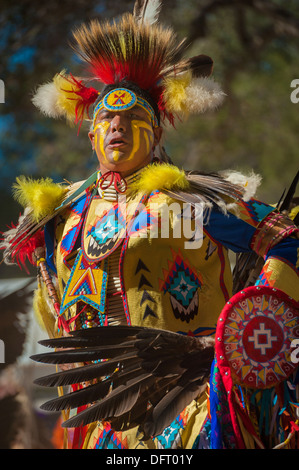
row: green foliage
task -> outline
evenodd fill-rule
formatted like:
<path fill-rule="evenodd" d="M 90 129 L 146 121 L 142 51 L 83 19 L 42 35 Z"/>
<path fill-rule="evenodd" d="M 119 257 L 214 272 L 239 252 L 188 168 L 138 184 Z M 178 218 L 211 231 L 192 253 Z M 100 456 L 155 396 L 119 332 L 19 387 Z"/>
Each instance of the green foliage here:
<path fill-rule="evenodd" d="M 299 104 L 292 103 L 290 99 L 292 79 L 298 78 L 297 60 L 299 49 L 298 37 L 299 30 L 290 32 L 287 27 L 279 29 L 272 16 L 260 15 L 252 8 L 246 9 L 245 3 L 253 4 L 256 2 L 244 2 L 242 7 L 237 7 L 235 2 L 223 2 L 231 5 L 224 8 L 216 10 L 207 15 L 204 34 L 199 31 L 198 38 L 192 45 L 192 53 L 206 53 L 214 59 L 214 77 L 222 84 L 223 90 L 227 95 L 224 105 L 218 112 L 195 118 L 191 117 L 177 129 L 169 132 L 168 144 L 166 148 L 175 161 L 185 167 L 210 171 L 231 168 L 247 172 L 253 170 L 263 176 L 263 183 L 258 195 L 273 204 L 277 201 L 285 187 L 289 185 L 298 170 L 298 140 Z M 295 24 L 298 23 L 298 4 L 291 1 L 283 17 L 291 15 Z M 208 5 L 221 2 L 199 2 L 203 10 Z M 285 7 L 284 2 L 268 2 L 281 8 Z M 198 20 L 198 27 L 204 23 Z"/>

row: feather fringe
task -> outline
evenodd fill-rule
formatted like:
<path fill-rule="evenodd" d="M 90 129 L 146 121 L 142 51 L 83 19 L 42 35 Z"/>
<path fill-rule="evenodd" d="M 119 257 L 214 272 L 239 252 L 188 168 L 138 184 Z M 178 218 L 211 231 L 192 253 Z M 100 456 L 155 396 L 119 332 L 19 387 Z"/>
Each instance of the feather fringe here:
<path fill-rule="evenodd" d="M 211 211 L 214 205 L 218 207 L 219 210 L 225 214 L 231 207 L 238 206 L 237 202 L 241 201 L 245 189 L 240 185 L 225 180 L 225 179 L 222 175 L 215 173 L 208 174 L 192 171 L 186 171 L 185 173 L 189 186 L 187 190 L 182 191 L 174 189 L 161 189 L 165 194 L 174 199 L 177 199 L 192 205 L 201 204 L 202 206 L 204 219 L 203 220 L 204 225 L 208 223 Z"/>

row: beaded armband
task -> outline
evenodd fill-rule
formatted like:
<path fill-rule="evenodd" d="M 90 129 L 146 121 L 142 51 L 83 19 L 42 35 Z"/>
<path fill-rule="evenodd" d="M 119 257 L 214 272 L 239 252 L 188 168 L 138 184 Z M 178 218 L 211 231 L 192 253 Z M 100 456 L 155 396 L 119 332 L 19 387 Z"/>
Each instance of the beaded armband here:
<path fill-rule="evenodd" d="M 278 212 L 272 212 L 261 222 L 256 231 L 251 243 L 251 248 L 259 255 L 264 257 L 270 249 L 279 243 L 283 239 L 291 235 L 295 235 L 296 238 L 299 238 L 299 229 L 293 224 L 292 220 L 283 214 Z"/>

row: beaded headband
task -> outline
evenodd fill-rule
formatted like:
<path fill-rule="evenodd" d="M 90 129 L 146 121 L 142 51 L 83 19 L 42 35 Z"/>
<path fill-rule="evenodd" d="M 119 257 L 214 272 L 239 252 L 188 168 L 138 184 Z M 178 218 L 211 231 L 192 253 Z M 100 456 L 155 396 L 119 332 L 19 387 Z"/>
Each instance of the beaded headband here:
<path fill-rule="evenodd" d="M 158 121 L 153 109 L 151 105 L 144 99 L 137 95 L 132 91 L 125 88 L 118 88 L 113 90 L 106 94 L 104 98 L 97 104 L 94 110 L 93 119 L 93 126 L 94 128 L 95 121 L 99 112 L 103 109 L 114 112 L 121 111 L 125 111 L 130 109 L 137 105 L 144 109 L 150 116 L 154 128 L 158 126 Z"/>

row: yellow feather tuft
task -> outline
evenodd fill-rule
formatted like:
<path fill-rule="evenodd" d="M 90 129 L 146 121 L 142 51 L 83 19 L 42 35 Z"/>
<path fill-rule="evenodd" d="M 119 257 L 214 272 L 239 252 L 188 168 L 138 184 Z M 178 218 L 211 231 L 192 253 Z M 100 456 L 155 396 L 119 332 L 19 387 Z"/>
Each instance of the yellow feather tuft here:
<path fill-rule="evenodd" d="M 79 88 L 64 71 L 59 72 L 61 73 L 56 74 L 53 80 L 55 87 L 57 91 L 57 100 L 56 105 L 58 108 L 65 116 L 70 125 L 73 125 L 76 117 L 76 107 L 80 99 L 76 91 L 79 91 Z"/>
<path fill-rule="evenodd" d="M 132 185 L 130 183 L 130 188 L 133 191 L 146 193 L 148 194 L 155 190 L 171 189 L 182 190 L 187 190 L 189 187 L 189 183 L 187 179 L 184 171 L 173 165 L 165 163 L 162 164 L 158 163 L 153 163 L 147 167 L 143 170 L 139 179 L 135 181 Z"/>
<path fill-rule="evenodd" d="M 13 191 L 15 199 L 24 207 L 30 207 L 33 212 L 33 217 L 35 222 L 39 222 L 44 217 L 52 212 L 61 202 L 68 189 L 59 184 L 53 183 L 52 179 L 48 178 L 36 180 L 31 179 L 21 175 L 20 177 L 16 178 L 16 182 L 13 186 Z"/>
<path fill-rule="evenodd" d="M 186 88 L 191 85 L 192 75 L 190 71 L 183 74 L 173 77 L 169 77 L 164 80 L 165 85 L 165 89 L 164 96 L 167 103 L 167 108 L 170 112 L 174 112 L 184 114 L 184 115 L 188 114 L 188 109 L 186 105 L 187 97 Z"/>
<path fill-rule="evenodd" d="M 33 311 L 37 322 L 42 329 L 48 333 L 49 337 L 55 337 L 55 318 L 47 301 L 48 295 L 46 287 L 43 283 L 39 283 L 37 288 L 34 292 L 33 301 Z"/>

